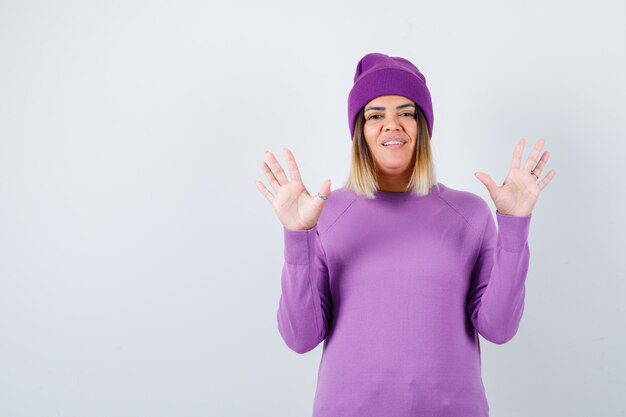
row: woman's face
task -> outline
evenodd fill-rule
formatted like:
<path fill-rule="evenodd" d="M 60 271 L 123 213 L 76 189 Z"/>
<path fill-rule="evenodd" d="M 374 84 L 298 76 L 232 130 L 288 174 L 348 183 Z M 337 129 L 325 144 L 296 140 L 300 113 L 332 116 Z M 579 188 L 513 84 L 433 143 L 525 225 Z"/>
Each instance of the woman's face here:
<path fill-rule="evenodd" d="M 411 99 L 397 95 L 386 95 L 377 97 L 365 105 L 365 112 L 364 135 L 369 148 L 373 156 L 378 173 L 381 177 L 389 180 L 398 179 L 409 179 L 412 170 L 418 131 L 417 118 L 417 110 Z M 393 140 L 401 143 L 384 145 Z"/>

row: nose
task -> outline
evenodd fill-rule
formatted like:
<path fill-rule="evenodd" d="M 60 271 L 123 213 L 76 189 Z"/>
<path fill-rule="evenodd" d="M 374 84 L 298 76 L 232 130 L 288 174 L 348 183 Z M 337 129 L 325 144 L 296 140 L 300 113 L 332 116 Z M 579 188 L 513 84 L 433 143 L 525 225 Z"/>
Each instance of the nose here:
<path fill-rule="evenodd" d="M 396 116 L 388 116 L 390 117 L 386 117 L 384 127 L 385 131 L 394 130 L 399 130 L 400 128 L 400 124 L 398 121 Z"/>

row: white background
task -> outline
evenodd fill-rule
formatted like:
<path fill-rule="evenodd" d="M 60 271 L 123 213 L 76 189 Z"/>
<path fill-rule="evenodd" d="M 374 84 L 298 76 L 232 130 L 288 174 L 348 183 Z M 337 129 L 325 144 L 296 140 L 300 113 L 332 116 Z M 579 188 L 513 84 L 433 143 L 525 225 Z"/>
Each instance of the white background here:
<path fill-rule="evenodd" d="M 347 119 L 347 97 L 358 60 L 370 51 L 408 58 L 425 74 L 433 99 L 435 120 L 432 144 L 439 181 L 452 188 L 475 192 L 496 208 L 474 172 L 483 171 L 503 182 L 517 139 L 527 138 L 524 160 L 537 139 L 543 136 L 552 155 L 544 174 L 553 167 L 558 174 L 541 195 L 533 213 L 529 241 L 531 253 L 525 312 L 518 335 L 502 347 L 482 340 L 483 378 L 493 416 L 626 416 L 623 394 L 626 390 L 626 285 L 623 175 L 626 95 L 626 7 L 624 1 L 526 1 L 522 2 L 240 1 L 229 5 L 207 1 L 0 1 L 0 416 L 310 416 L 322 345 L 302 356 L 288 349 L 279 336 L 276 320 L 283 252 L 282 227 L 271 207 L 255 186 L 256 179 L 266 182 L 259 165 L 267 148 L 282 158 L 281 149 L 288 146 L 296 155 L 307 189 L 316 193 L 324 180 L 331 177 L 333 190 L 344 184 L 349 168 L 350 143 Z"/>

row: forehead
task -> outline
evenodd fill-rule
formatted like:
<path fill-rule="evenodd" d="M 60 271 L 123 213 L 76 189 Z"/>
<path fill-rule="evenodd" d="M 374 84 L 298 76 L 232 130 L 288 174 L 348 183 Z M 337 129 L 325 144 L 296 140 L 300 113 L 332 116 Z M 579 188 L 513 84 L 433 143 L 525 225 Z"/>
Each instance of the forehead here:
<path fill-rule="evenodd" d="M 395 106 L 407 103 L 412 103 L 412 100 L 406 97 L 398 95 L 384 95 L 375 98 L 368 102 L 365 107 L 376 106 L 384 107 L 391 106 Z"/>

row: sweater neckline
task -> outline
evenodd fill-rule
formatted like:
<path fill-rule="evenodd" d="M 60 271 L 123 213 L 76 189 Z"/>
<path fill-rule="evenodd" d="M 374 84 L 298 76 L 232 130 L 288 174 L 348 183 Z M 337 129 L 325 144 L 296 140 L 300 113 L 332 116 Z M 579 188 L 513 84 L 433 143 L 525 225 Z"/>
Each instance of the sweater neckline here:
<path fill-rule="evenodd" d="M 436 195 L 445 190 L 446 187 L 441 183 L 437 181 L 437 186 L 431 187 L 428 194 L 423 196 L 419 196 L 413 192 L 397 192 L 377 190 L 374 194 L 376 198 L 391 200 L 401 201 L 410 200 L 417 200 L 426 198 L 431 196 Z"/>

